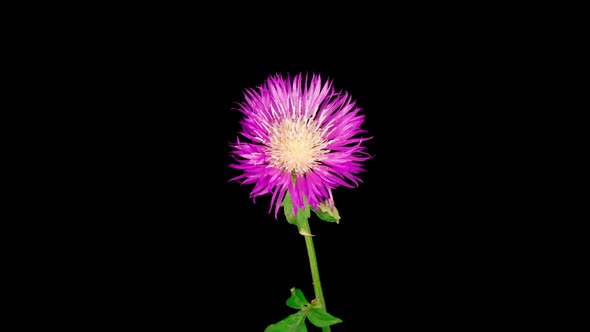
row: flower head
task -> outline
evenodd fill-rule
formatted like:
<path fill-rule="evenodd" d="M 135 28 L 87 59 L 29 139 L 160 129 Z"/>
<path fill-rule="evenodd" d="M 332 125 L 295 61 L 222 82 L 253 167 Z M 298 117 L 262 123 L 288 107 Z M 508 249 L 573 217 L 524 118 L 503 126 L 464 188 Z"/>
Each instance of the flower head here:
<path fill-rule="evenodd" d="M 239 181 L 243 184 L 255 184 L 251 194 L 252 198 L 266 194 L 272 194 L 270 210 L 274 207 L 275 219 L 287 190 L 293 203 L 293 214 L 307 204 L 316 209 L 324 202 L 333 207 L 332 189 L 339 186 L 352 187 L 358 186 L 361 181 L 356 175 L 364 170 L 361 164 L 370 157 L 362 143 L 369 138 L 359 136 L 367 131 L 360 128 L 365 118 L 347 92 L 338 91 L 334 89 L 331 81 L 322 82 L 320 75 L 312 74 L 311 80 L 300 73 L 295 76 L 272 75 L 259 87 L 245 90 L 243 102 L 237 103 L 237 110 L 243 113 L 241 135 L 243 139 L 230 144 L 232 155 L 237 162 L 229 166 L 242 171 L 241 175 L 234 177 L 229 181 Z"/>

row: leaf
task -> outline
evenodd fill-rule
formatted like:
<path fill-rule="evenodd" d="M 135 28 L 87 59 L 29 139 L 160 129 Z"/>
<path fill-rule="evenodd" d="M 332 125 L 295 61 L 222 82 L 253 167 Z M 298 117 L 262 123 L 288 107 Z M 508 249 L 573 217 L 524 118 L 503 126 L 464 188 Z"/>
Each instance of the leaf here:
<path fill-rule="evenodd" d="M 290 307 L 296 309 L 302 309 L 307 305 L 309 304 L 301 290 L 292 287 L 291 291 L 291 295 L 289 299 L 287 299 L 286 305 Z"/>
<path fill-rule="evenodd" d="M 295 216 L 291 215 L 291 211 L 293 210 L 293 204 L 288 191 L 287 191 L 284 198 L 282 203 L 281 204 L 284 210 L 284 213 L 288 222 L 292 224 L 297 224 L 297 220 Z"/>
<path fill-rule="evenodd" d="M 334 209 L 331 209 L 328 203 L 324 202 L 324 203 L 319 204 L 318 209 L 313 209 L 313 210 L 320 219 L 330 222 L 334 222 L 339 223 L 339 222 L 341 218 L 336 207 L 334 205 Z"/>
<path fill-rule="evenodd" d="M 264 332 L 308 332 L 305 323 L 306 317 L 314 325 L 322 328 L 342 322 L 339 318 L 333 316 L 328 313 L 322 308 L 317 305 L 317 300 L 313 300 L 311 305 L 306 299 L 302 291 L 294 287 L 290 289 L 291 295 L 286 304 L 291 308 L 300 309 L 297 313 L 291 315 L 275 324 L 272 324 L 267 327 Z"/>
<path fill-rule="evenodd" d="M 286 318 L 275 324 L 272 324 L 267 327 L 264 332 L 308 332 L 305 323 L 305 319 L 306 317 L 304 311 L 300 311 L 291 315 Z"/>
<path fill-rule="evenodd" d="M 325 327 L 333 325 L 342 322 L 342 320 L 338 318 L 333 316 L 327 312 L 323 309 L 317 308 L 312 308 L 309 312 L 307 316 L 311 323 L 318 327 Z"/>
<path fill-rule="evenodd" d="M 310 206 L 306 203 L 304 209 L 299 209 L 297 215 L 296 220 L 297 218 L 297 226 L 300 234 L 308 236 L 309 236 L 313 235 L 311 234 L 307 231 L 303 229 L 303 225 L 305 225 L 309 219 L 311 214 L 310 213 Z"/>
<path fill-rule="evenodd" d="M 292 214 L 293 204 L 290 196 L 288 191 L 287 191 L 283 200 L 282 204 L 286 218 L 288 222 L 297 226 L 300 234 L 306 236 L 313 236 L 309 232 L 304 229 L 303 230 L 303 226 L 309 218 L 311 214 L 310 210 L 310 206 L 306 203 L 304 209 L 298 208 L 298 212 L 296 216 Z"/>

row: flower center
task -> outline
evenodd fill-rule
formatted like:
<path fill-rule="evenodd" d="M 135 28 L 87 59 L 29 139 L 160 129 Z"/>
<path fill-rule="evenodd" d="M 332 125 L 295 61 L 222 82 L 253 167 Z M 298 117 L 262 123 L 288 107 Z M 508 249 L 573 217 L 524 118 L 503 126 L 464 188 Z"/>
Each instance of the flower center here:
<path fill-rule="evenodd" d="M 327 146 L 328 142 L 322 139 L 322 135 L 312 120 L 308 121 L 302 118 L 294 119 L 286 118 L 281 122 L 272 127 L 269 144 L 270 160 L 271 165 L 281 168 L 292 174 L 298 175 L 302 175 L 317 165 L 327 151 L 323 149 Z"/>

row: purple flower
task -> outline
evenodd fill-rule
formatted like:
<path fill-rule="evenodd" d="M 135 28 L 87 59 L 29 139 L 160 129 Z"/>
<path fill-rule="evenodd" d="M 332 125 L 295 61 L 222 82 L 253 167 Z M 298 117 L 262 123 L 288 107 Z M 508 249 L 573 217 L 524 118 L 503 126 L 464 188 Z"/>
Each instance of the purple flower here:
<path fill-rule="evenodd" d="M 359 137 L 367 131 L 361 129 L 364 117 L 347 92 L 335 91 L 331 81 L 322 82 L 320 75 L 312 74 L 311 81 L 300 73 L 293 77 L 289 75 L 285 78 L 281 74 L 272 75 L 260 86 L 255 89 L 245 89 L 244 100 L 235 108 L 244 114 L 241 120 L 243 139 L 230 144 L 232 155 L 237 162 L 229 166 L 242 171 L 241 175 L 234 177 L 229 181 L 238 181 L 244 184 L 255 184 L 249 197 L 272 194 L 270 212 L 274 205 L 275 219 L 287 190 L 293 202 L 293 213 L 307 204 L 317 209 L 320 204 L 327 204 L 333 208 L 334 204 L 331 190 L 341 185 L 347 187 L 356 187 L 361 181 L 356 174 L 365 171 L 361 164 L 370 157 L 362 144 L 370 137 Z"/>

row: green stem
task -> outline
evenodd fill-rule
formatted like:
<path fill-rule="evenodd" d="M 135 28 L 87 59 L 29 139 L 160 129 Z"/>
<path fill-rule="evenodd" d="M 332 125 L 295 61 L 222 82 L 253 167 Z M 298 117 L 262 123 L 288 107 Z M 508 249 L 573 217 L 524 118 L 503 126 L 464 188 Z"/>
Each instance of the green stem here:
<path fill-rule="evenodd" d="M 324 297 L 321 285 L 318 266 L 314 247 L 313 240 L 311 235 L 304 235 L 306 245 L 311 268 L 312 280 L 314 288 L 315 296 L 322 308 L 327 311 Z M 301 229 L 305 231 L 304 234 L 311 234 L 310 227 L 307 219 L 301 224 Z M 323 332 L 330 332 L 331 330 L 329 326 L 321 328 Z"/>

